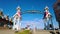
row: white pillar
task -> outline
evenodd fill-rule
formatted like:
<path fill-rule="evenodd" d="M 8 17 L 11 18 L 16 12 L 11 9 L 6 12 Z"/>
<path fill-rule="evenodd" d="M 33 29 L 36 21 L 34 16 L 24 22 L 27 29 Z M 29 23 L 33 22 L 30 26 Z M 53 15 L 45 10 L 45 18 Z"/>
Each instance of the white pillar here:
<path fill-rule="evenodd" d="M 15 17 L 13 20 L 13 27 L 12 27 L 14 31 L 15 27 L 16 19 Z"/>
<path fill-rule="evenodd" d="M 18 21 L 18 30 L 22 30 L 21 29 L 20 26 L 21 28 L 20 18 L 19 16 Z"/>
<path fill-rule="evenodd" d="M 32 24 L 33 28 L 33 34 L 36 34 L 35 31 L 36 33 L 35 28 L 35 23 Z"/>

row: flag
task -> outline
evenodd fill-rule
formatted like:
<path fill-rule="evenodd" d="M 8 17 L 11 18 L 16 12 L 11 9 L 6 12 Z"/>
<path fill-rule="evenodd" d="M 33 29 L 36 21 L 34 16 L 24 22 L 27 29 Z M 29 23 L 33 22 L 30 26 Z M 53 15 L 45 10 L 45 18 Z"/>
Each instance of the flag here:
<path fill-rule="evenodd" d="M 46 12 L 46 16 L 45 17 L 47 18 L 49 14 L 49 12 Z"/>
<path fill-rule="evenodd" d="M 20 11 L 17 11 L 17 14 L 20 18 L 21 16 L 20 13 L 21 15 Z"/>

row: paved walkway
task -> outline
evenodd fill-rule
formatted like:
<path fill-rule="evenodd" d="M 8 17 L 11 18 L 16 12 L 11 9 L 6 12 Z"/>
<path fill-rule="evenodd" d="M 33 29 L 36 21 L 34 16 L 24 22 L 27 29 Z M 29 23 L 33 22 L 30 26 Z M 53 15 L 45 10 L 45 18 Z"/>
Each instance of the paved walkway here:
<path fill-rule="evenodd" d="M 8 30 L 0 29 L 0 34 L 14 34 L 16 33 L 12 30 L 6 29 Z M 33 34 L 52 34 L 47 30 L 39 30 L 35 31 L 35 33 Z M 53 30 L 52 29 L 52 31 L 53 31 Z"/>
<path fill-rule="evenodd" d="M 32 34 L 51 34 L 49 31 L 43 30 L 37 30 Z"/>
<path fill-rule="evenodd" d="M 14 31 L 12 30 L 0 30 L 0 34 L 14 34 Z"/>

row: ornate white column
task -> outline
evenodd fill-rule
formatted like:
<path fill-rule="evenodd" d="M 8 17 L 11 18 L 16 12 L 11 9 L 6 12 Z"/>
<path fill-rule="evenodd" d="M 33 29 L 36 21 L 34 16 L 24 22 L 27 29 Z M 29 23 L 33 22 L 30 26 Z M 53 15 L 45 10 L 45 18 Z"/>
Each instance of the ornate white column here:
<path fill-rule="evenodd" d="M 20 10 L 21 9 L 18 5 L 17 9 L 17 13 L 12 17 L 14 17 L 13 21 L 14 19 L 13 23 L 14 21 L 13 25 L 13 29 L 16 29 L 18 31 L 22 28 L 20 27 L 21 25 L 20 20 L 21 16 L 20 13 L 21 15 Z"/>

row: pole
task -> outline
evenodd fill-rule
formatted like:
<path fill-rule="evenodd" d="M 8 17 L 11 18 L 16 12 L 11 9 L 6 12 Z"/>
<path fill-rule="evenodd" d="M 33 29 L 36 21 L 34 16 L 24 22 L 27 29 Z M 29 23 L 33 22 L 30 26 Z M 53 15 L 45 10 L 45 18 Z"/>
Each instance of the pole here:
<path fill-rule="evenodd" d="M 33 22 L 32 26 L 33 24 L 33 34 L 37 34 L 35 32 L 35 24 Z"/>

